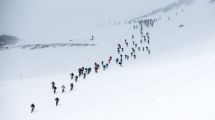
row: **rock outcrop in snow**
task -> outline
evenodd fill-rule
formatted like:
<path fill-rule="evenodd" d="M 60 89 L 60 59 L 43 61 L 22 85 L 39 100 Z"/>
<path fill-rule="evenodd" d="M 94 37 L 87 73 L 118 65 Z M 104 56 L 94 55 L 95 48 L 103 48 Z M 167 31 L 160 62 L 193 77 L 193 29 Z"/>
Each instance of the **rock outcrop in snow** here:
<path fill-rule="evenodd" d="M 8 35 L 1 35 L 0 38 L 0 49 L 2 49 L 6 46 L 11 45 L 13 45 L 17 43 L 19 39 L 17 37 Z"/>

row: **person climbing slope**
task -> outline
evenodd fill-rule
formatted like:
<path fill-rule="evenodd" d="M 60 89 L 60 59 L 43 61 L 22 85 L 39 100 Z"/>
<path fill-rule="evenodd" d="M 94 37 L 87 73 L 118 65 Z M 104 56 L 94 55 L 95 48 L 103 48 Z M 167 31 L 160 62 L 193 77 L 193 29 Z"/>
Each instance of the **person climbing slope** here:
<path fill-rule="evenodd" d="M 58 106 L 59 100 L 59 98 L 57 96 L 55 99 L 56 106 Z"/>
<path fill-rule="evenodd" d="M 65 86 L 63 84 L 61 88 L 62 88 L 62 93 L 66 92 L 65 91 Z"/>
<path fill-rule="evenodd" d="M 54 80 L 51 84 L 52 85 L 52 89 L 54 89 L 55 85 L 55 84 Z"/>
<path fill-rule="evenodd" d="M 70 85 L 70 91 L 72 91 L 74 87 L 74 84 L 72 82 Z"/>
<path fill-rule="evenodd" d="M 32 103 L 30 107 L 31 107 L 31 113 L 33 113 L 35 108 L 35 105 Z"/>

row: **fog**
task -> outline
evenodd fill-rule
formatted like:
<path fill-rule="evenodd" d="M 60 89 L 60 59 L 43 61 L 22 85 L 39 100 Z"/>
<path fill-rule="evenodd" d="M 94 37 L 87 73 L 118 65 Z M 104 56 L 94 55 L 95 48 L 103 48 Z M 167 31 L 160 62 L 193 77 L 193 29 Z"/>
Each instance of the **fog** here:
<path fill-rule="evenodd" d="M 0 0 L 0 34 L 5 34 L 14 35 L 24 40 L 31 41 L 39 42 L 50 41 L 59 41 L 71 39 L 79 35 L 77 34 L 83 35 L 86 31 L 86 35 L 91 34 L 90 31 L 91 27 L 99 23 L 104 23 L 118 21 L 123 21 L 126 19 L 131 19 L 135 17 L 140 16 L 160 7 L 166 6 L 166 5 L 174 2 L 178 0 L 125 0 L 91 0 L 89 1 L 83 0 L 24 0 Z M 82 34 L 78 33 L 76 29 L 80 29 L 84 32 Z"/>

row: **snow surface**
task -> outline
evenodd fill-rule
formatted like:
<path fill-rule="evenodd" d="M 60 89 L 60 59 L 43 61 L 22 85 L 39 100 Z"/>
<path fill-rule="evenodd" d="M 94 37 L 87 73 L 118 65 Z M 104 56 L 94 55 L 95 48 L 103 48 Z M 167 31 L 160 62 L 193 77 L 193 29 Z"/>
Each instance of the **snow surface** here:
<path fill-rule="evenodd" d="M 140 41 L 139 30 L 133 30 L 133 24 L 122 24 L 124 21 L 116 21 L 122 23 L 114 26 L 114 22 L 102 24 L 98 24 L 86 30 L 88 34 L 82 33 L 82 30 L 78 30 L 74 37 L 80 42 L 87 42 L 99 44 L 97 46 L 91 47 L 51 48 L 41 49 L 37 50 L 11 49 L 0 52 L 1 63 L 0 88 L 0 120 L 21 120 L 25 119 L 30 120 L 57 120 L 61 119 L 66 120 L 83 120 L 87 119 L 92 120 L 177 120 L 215 120 L 215 84 L 214 80 L 215 64 L 215 41 L 214 4 L 211 4 L 207 1 L 196 0 L 191 6 L 183 6 L 165 13 L 159 13 L 149 18 L 162 18 L 155 23 L 153 28 L 144 28 L 144 32 L 149 32 L 151 40 L 150 46 L 151 54 L 149 55 L 145 52 L 138 52 L 136 60 L 132 59 L 123 63 L 123 68 L 112 61 L 110 67 L 104 71 L 100 70 L 98 74 L 93 73 L 84 80 L 80 79 L 75 85 L 75 90 L 69 93 L 69 85 L 72 81 L 70 79 L 69 73 L 83 66 L 93 66 L 94 62 L 106 61 L 111 54 L 115 58 L 117 54 L 116 48 L 118 43 L 123 43 L 126 37 L 131 45 L 131 34 L 135 34 L 135 41 Z M 51 81 L 55 81 L 58 88 L 57 94 L 53 94 L 51 87 Z M 56 108 L 54 100 L 55 96 L 60 98 L 60 105 Z M 36 107 L 35 112 L 30 114 L 30 106 L 33 102 Z M 62 85 L 66 85 L 66 92 L 62 94 L 59 89 Z M 89 41 L 90 35 L 95 35 L 95 41 Z M 148 6 L 152 11 L 154 7 Z M 182 23 L 184 27 L 178 28 Z M 35 42 L 24 41 L 27 43 L 34 43 Z M 139 16 L 127 16 L 136 18 Z M 64 40 L 72 39 L 68 37 Z"/>

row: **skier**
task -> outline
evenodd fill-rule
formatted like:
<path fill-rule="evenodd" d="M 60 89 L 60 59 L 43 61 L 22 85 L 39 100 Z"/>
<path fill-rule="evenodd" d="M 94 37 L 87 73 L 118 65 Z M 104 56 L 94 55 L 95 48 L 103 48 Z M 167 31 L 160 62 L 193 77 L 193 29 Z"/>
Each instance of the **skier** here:
<path fill-rule="evenodd" d="M 134 53 L 134 59 L 136 59 L 136 55 Z"/>
<path fill-rule="evenodd" d="M 90 66 L 88 69 L 88 74 L 90 74 L 91 70 Z"/>
<path fill-rule="evenodd" d="M 135 48 L 137 48 L 137 44 L 135 44 Z"/>
<path fill-rule="evenodd" d="M 57 106 L 59 102 L 59 98 L 57 96 L 55 99 L 56 103 L 56 107 Z"/>
<path fill-rule="evenodd" d="M 35 106 L 32 102 L 31 107 L 31 112 L 32 114 L 35 108 Z"/>
<path fill-rule="evenodd" d="M 108 68 L 108 63 L 106 63 L 106 68 Z"/>
<path fill-rule="evenodd" d="M 143 34 L 142 25 L 141 28 L 141 37 Z"/>
<path fill-rule="evenodd" d="M 133 48 L 132 47 L 132 52 L 135 53 L 135 49 Z"/>
<path fill-rule="evenodd" d="M 81 74 L 85 73 L 84 72 L 84 69 L 86 68 L 82 67 L 81 70 Z"/>
<path fill-rule="evenodd" d="M 121 46 L 118 42 L 118 47 L 120 50 Z"/>
<path fill-rule="evenodd" d="M 54 89 L 55 85 L 55 84 L 54 80 L 51 84 L 52 84 L 52 89 Z"/>
<path fill-rule="evenodd" d="M 127 40 L 125 38 L 125 43 L 127 43 Z"/>
<path fill-rule="evenodd" d="M 128 42 L 126 42 L 126 46 L 128 47 Z"/>
<path fill-rule="evenodd" d="M 82 75 L 83 71 L 83 69 L 81 68 L 78 69 L 79 77 Z"/>
<path fill-rule="evenodd" d="M 106 66 L 107 65 L 103 65 L 103 70 L 105 70 Z"/>
<path fill-rule="evenodd" d="M 135 27 L 137 26 L 133 25 L 133 29 L 137 28 Z"/>
<path fill-rule="evenodd" d="M 131 58 L 133 56 L 133 52 L 131 52 Z"/>
<path fill-rule="evenodd" d="M 55 95 L 57 88 L 56 86 L 55 86 L 53 87 L 54 93 Z"/>
<path fill-rule="evenodd" d="M 94 37 L 93 34 L 90 40 L 94 40 Z"/>
<path fill-rule="evenodd" d="M 144 51 L 144 47 L 142 47 L 143 52 Z"/>
<path fill-rule="evenodd" d="M 85 68 L 85 72 L 87 75 L 88 71 L 88 68 Z"/>
<path fill-rule="evenodd" d="M 138 47 L 138 51 L 140 51 L 140 47 Z"/>
<path fill-rule="evenodd" d="M 95 61 L 94 66 L 97 67 L 98 67 L 98 65 Z"/>
<path fill-rule="evenodd" d="M 62 92 L 63 94 L 65 90 L 65 86 L 63 84 L 61 88 L 62 88 Z"/>
<path fill-rule="evenodd" d="M 132 39 L 134 39 L 134 35 L 132 33 Z"/>
<path fill-rule="evenodd" d="M 129 57 L 128 55 L 127 55 L 125 55 L 125 59 L 127 59 L 128 61 Z"/>
<path fill-rule="evenodd" d="M 149 41 L 149 33 L 147 31 L 146 35 Z"/>
<path fill-rule="evenodd" d="M 121 53 L 120 58 L 121 60 L 123 56 L 123 55 Z"/>
<path fill-rule="evenodd" d="M 120 48 L 117 48 L 117 51 L 119 55 L 120 53 Z"/>
<path fill-rule="evenodd" d="M 75 77 L 75 82 L 77 82 L 78 78 L 77 74 Z"/>
<path fill-rule="evenodd" d="M 117 57 L 115 61 L 117 62 L 115 63 L 118 63 L 119 59 Z"/>
<path fill-rule="evenodd" d="M 104 65 L 104 62 L 102 60 L 101 64 Z"/>
<path fill-rule="evenodd" d="M 148 46 L 146 46 L 146 50 L 148 50 Z"/>
<path fill-rule="evenodd" d="M 111 62 L 112 58 L 112 56 L 110 56 L 108 62 L 109 64 Z"/>
<path fill-rule="evenodd" d="M 99 72 L 98 71 L 98 67 L 96 65 L 95 67 L 94 70 L 95 68 L 95 73 Z"/>
<path fill-rule="evenodd" d="M 149 44 L 150 42 L 148 39 L 147 43 Z"/>
<path fill-rule="evenodd" d="M 141 38 L 140 42 L 142 45 L 143 42 Z"/>
<path fill-rule="evenodd" d="M 146 37 L 144 35 L 144 42 L 146 42 Z"/>
<path fill-rule="evenodd" d="M 70 75 L 71 77 L 71 81 L 73 79 L 74 75 L 74 73 L 71 73 Z"/>
<path fill-rule="evenodd" d="M 98 63 L 97 66 L 98 70 L 100 67 L 100 65 Z"/>
<path fill-rule="evenodd" d="M 148 54 L 150 54 L 150 50 L 148 50 Z"/>
<path fill-rule="evenodd" d="M 72 91 L 74 86 L 74 84 L 72 82 L 70 85 L 70 91 Z"/>
<path fill-rule="evenodd" d="M 122 61 L 120 61 L 119 64 L 122 68 Z"/>
<path fill-rule="evenodd" d="M 87 78 L 86 77 L 86 73 L 83 74 L 83 79 Z"/>

